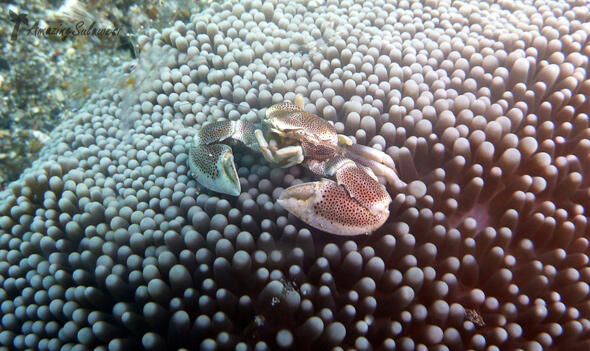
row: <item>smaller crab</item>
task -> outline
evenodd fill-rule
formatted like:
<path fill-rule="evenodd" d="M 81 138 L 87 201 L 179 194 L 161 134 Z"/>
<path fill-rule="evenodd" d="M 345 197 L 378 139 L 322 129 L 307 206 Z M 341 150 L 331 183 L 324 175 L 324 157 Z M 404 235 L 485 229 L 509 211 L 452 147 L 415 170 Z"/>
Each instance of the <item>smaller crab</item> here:
<path fill-rule="evenodd" d="M 236 196 L 241 192 L 239 178 L 236 171 L 231 147 L 220 142 L 233 140 L 243 144 L 252 150 L 262 153 L 266 160 L 281 167 L 303 164 L 312 172 L 323 177 L 335 178 L 335 180 L 323 178 L 319 181 L 300 184 L 285 189 L 277 201 L 284 208 L 311 226 L 333 234 L 344 235 L 368 234 L 381 226 L 389 216 L 389 205 L 392 200 L 385 188 L 379 181 L 377 176 L 384 178 L 387 182 L 398 185 L 402 183 L 396 175 L 393 160 L 383 152 L 354 143 L 348 137 L 336 133 L 334 126 L 326 120 L 303 110 L 303 98 L 298 94 L 294 103 L 285 102 L 268 107 L 261 129 L 244 120 L 233 121 L 223 120 L 204 125 L 195 136 L 189 151 L 188 164 L 192 174 L 200 184 L 214 191 Z"/>

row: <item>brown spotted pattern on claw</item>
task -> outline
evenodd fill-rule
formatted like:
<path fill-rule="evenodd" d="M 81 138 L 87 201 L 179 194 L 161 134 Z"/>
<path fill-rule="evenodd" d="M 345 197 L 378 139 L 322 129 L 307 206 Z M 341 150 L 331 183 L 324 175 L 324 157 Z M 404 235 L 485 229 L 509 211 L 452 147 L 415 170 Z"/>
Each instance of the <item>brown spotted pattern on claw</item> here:
<path fill-rule="evenodd" d="M 388 219 L 389 211 L 386 207 L 383 212 L 378 214 L 371 213 L 371 211 L 349 196 L 344 187 L 329 179 L 322 179 L 322 181 L 299 184 L 286 189 L 278 200 L 279 204 L 288 210 L 303 221 L 318 229 L 337 235 L 352 235 L 367 234 L 381 226 Z"/>
<path fill-rule="evenodd" d="M 391 200 L 389 195 L 384 187 L 376 186 L 376 182 L 374 178 L 369 175 L 366 171 L 356 166 L 348 166 L 338 170 L 336 174 L 337 184 L 344 186 L 350 196 L 368 209 L 387 207 Z"/>
<path fill-rule="evenodd" d="M 209 144 L 214 143 L 225 140 L 230 137 L 233 133 L 235 128 L 234 124 L 230 121 L 220 121 L 216 123 L 210 123 L 203 126 L 201 128 L 196 136 L 199 140 L 194 140 L 195 143 L 200 144 Z"/>
<path fill-rule="evenodd" d="M 208 188 L 226 194 L 237 196 L 240 192 L 239 183 L 239 179 L 235 168 L 232 150 L 228 145 L 222 144 L 214 144 L 208 145 L 205 144 L 201 145 L 194 145 L 190 148 L 188 163 L 190 171 L 199 183 Z M 237 189 L 235 184 L 238 185 Z"/>

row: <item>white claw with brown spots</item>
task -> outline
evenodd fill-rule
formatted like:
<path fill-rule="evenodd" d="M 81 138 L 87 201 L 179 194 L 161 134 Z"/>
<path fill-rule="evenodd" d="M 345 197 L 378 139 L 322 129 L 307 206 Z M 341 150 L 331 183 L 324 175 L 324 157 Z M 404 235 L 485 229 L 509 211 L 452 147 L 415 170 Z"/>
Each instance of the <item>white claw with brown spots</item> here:
<path fill-rule="evenodd" d="M 368 170 L 358 167 L 352 160 L 337 156 L 338 162 L 328 162 L 312 163 L 311 167 L 321 169 L 326 176 L 335 175 L 336 181 L 324 178 L 320 181 L 301 184 L 290 187 L 283 191 L 279 199 L 279 204 L 305 222 L 314 227 L 333 234 L 342 235 L 350 235 L 367 234 L 381 227 L 389 216 L 389 205 L 392 201 L 390 196 L 385 189 Z"/>

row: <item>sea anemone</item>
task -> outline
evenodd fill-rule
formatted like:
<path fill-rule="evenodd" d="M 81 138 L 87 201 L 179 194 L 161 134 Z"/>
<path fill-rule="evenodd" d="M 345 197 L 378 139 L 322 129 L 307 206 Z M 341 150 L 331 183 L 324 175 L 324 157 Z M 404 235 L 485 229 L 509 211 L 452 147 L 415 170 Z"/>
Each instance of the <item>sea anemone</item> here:
<path fill-rule="evenodd" d="M 589 54 L 590 8 L 585 1 L 558 2 L 400 1 L 328 1 L 323 4 L 251 1 L 215 3 L 185 23 L 138 38 L 143 50 L 136 68 L 109 80 L 75 116 L 55 128 L 38 161 L 0 195 L 0 344 L 17 349 L 121 350 L 130 348 L 271 349 L 347 349 L 446 350 L 555 349 L 584 350 L 590 348 L 590 275 L 588 225 L 590 151 L 588 58 Z M 203 122 L 220 118 L 258 120 L 269 105 L 294 98 L 297 92 L 306 97 L 305 109 L 334 122 L 338 131 L 353 136 L 356 141 L 387 152 L 395 160 L 400 178 L 408 184 L 406 191 L 394 194 L 389 221 L 373 234 L 348 240 L 311 229 L 274 203 L 284 188 L 311 179 L 300 167 L 274 168 L 249 152 L 235 154 L 242 191 L 237 198 L 204 191 L 187 173 L 187 144 Z M 138 84 L 120 90 L 107 83 L 128 80 Z"/>

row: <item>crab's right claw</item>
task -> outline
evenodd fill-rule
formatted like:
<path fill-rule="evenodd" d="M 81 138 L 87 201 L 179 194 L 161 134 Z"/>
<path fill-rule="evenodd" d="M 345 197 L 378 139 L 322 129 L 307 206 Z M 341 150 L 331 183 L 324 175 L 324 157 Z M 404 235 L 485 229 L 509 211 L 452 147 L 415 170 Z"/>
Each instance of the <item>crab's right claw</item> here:
<path fill-rule="evenodd" d="M 309 225 L 329 233 L 346 236 L 351 235 L 368 234 L 382 226 L 389 216 L 388 202 L 384 201 L 382 205 L 371 208 L 365 207 L 349 194 L 343 186 L 338 185 L 335 181 L 325 178 L 318 182 L 305 183 L 289 187 L 283 191 L 278 201 L 281 206 Z"/>
<path fill-rule="evenodd" d="M 194 143 L 190 146 L 188 164 L 192 174 L 200 184 L 207 188 L 216 192 L 237 196 L 241 193 L 241 188 L 238 175 L 235 168 L 232 150 L 228 145 L 222 144 L 211 144 L 207 145 Z"/>

